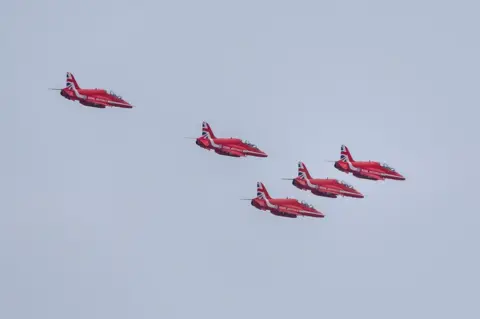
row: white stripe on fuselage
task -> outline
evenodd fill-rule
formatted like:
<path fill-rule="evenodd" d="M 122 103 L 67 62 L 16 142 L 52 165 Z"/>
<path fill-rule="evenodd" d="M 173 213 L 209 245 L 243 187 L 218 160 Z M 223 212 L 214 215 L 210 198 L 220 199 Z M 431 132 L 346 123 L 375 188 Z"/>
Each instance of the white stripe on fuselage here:
<path fill-rule="evenodd" d="M 305 179 L 308 186 L 312 189 L 317 189 L 321 188 L 325 189 L 325 192 L 329 193 L 329 188 L 324 186 L 320 186 L 315 184 L 312 184 L 309 179 Z M 357 195 L 359 195 L 358 194 L 351 192 L 340 189 L 331 189 L 331 191 L 336 191 L 344 194 Z"/>
<path fill-rule="evenodd" d="M 249 150 L 241 150 L 242 152 L 256 155 L 263 155 L 262 153 Z"/>
<path fill-rule="evenodd" d="M 348 159 L 346 162 L 350 169 L 350 170 L 358 172 L 362 171 L 361 170 L 360 168 L 357 168 L 354 166 L 353 165 Z"/>
<path fill-rule="evenodd" d="M 311 214 L 321 216 L 322 214 L 317 213 L 294 208 L 287 207 L 283 207 L 288 211 L 290 210 L 293 212 L 291 213 L 299 212 L 297 213 L 307 214 Z M 283 206 L 273 204 L 265 197 L 264 199 L 266 203 L 267 206 L 272 209 L 279 210 L 280 212 L 280 207 L 282 207 Z"/>
<path fill-rule="evenodd" d="M 357 195 L 359 194 L 355 193 L 343 190 L 339 190 L 340 193 L 345 194 L 353 195 Z"/>
<path fill-rule="evenodd" d="M 362 170 L 368 173 L 385 177 L 399 177 L 396 175 L 390 174 L 382 172 L 367 170 L 369 169 L 363 169 L 355 167 L 351 162 L 347 160 L 346 162 L 349 167 L 352 171 L 359 172 L 361 175 Z"/>
<path fill-rule="evenodd" d="M 275 205 L 271 203 L 270 202 L 266 197 L 266 195 L 264 199 L 268 207 L 273 209 L 277 209 L 278 207 L 278 205 Z"/>
<path fill-rule="evenodd" d="M 75 87 L 76 86 L 72 83 L 73 84 L 69 87 L 74 91 L 74 95 L 75 94 L 77 98 L 84 100 L 88 99 L 87 98 L 87 96 L 85 95 L 80 94 Z"/>
<path fill-rule="evenodd" d="M 74 92 L 77 98 L 84 100 L 87 100 L 89 96 L 80 94 L 72 83 L 72 86 L 70 87 Z M 107 101 L 100 99 L 99 98 L 98 101 L 102 102 L 106 102 L 106 103 L 115 105 L 115 104 L 119 105 L 130 106 L 128 105 L 130 104 L 121 102 L 113 101 Z"/>
<path fill-rule="evenodd" d="M 207 138 L 210 142 L 213 147 L 219 149 L 223 148 L 222 147 L 222 145 L 216 144 L 210 136 L 209 132 L 207 130 L 206 134 Z"/>
<path fill-rule="evenodd" d="M 309 179 L 305 178 L 306 182 L 308 186 L 314 189 L 318 189 L 319 187 L 320 186 L 311 183 Z"/>
<path fill-rule="evenodd" d="M 245 153 L 260 155 L 262 155 L 262 153 L 248 150 L 237 149 L 237 148 L 225 146 L 220 144 L 216 144 L 212 138 L 211 138 L 209 133 L 207 131 L 207 138 L 210 142 L 213 147 L 218 149 L 222 149 L 240 152 Z"/>
<path fill-rule="evenodd" d="M 114 104 L 121 105 L 130 106 L 130 104 L 116 101 L 108 101 L 106 102 L 114 105 L 116 105 Z"/>

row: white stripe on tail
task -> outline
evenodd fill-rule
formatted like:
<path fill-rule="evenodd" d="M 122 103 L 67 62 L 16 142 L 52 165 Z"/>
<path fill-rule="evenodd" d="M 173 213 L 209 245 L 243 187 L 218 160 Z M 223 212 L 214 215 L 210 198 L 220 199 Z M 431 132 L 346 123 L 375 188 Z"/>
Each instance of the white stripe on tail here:
<path fill-rule="evenodd" d="M 66 74 L 66 88 L 70 90 L 74 89 L 75 88 L 76 90 L 80 89 L 80 88 L 72 73 L 68 72 Z"/>
<path fill-rule="evenodd" d="M 72 73 L 68 72 L 67 71 L 66 78 L 66 90 L 69 90 L 74 92 L 75 96 L 79 99 L 86 100 L 87 98 L 87 96 L 79 93 L 78 91 L 80 88 L 74 77 Z"/>
<path fill-rule="evenodd" d="M 340 160 L 344 162 L 354 162 L 354 160 L 347 146 L 343 145 L 341 147 L 341 151 Z"/>
<path fill-rule="evenodd" d="M 307 185 L 312 189 L 318 189 L 319 187 L 320 186 L 311 183 L 310 180 L 312 178 L 306 166 L 302 161 L 298 162 L 298 177 L 301 179 L 305 180 Z"/>
<path fill-rule="evenodd" d="M 216 138 L 213 132 L 213 131 L 210 126 L 207 122 L 203 121 L 202 126 L 202 136 L 209 139 L 214 139 Z"/>
<path fill-rule="evenodd" d="M 260 199 L 266 200 L 271 198 L 266 188 L 262 182 L 257 182 L 257 198 Z"/>
<path fill-rule="evenodd" d="M 311 179 L 311 176 L 306 166 L 303 162 L 299 161 L 298 164 L 298 177 L 301 179 Z"/>

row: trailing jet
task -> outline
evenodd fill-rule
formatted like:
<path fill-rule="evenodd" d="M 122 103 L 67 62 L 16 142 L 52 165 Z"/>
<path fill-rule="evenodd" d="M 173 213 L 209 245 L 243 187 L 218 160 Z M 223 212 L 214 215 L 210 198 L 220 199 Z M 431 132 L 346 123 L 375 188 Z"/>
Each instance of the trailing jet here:
<path fill-rule="evenodd" d="M 248 156 L 259 157 L 269 157 L 266 153 L 261 150 L 255 145 L 246 140 L 242 140 L 237 138 L 217 138 L 213 132 L 209 124 L 205 120 L 202 124 L 202 136 L 196 139 L 196 144 L 202 148 L 209 150 L 214 150 L 217 154 L 226 156 L 235 157 L 244 157 Z"/>
<path fill-rule="evenodd" d="M 348 174 L 350 173 L 354 176 L 358 178 L 372 180 L 384 180 L 388 179 L 397 180 L 405 180 L 405 177 L 400 174 L 393 168 L 387 164 L 373 161 L 355 161 L 346 145 L 341 145 L 341 153 L 340 160 L 335 161 L 334 167 L 339 170 Z"/>
<path fill-rule="evenodd" d="M 107 90 L 103 89 L 84 89 L 80 88 L 75 78 L 72 73 L 68 72 L 66 74 L 66 87 L 62 89 L 50 89 L 53 90 L 60 90 L 60 94 L 66 99 L 74 101 L 78 101 L 83 105 L 90 107 L 101 108 L 111 107 L 128 108 L 134 108 L 130 103 L 126 102 L 123 98 L 112 91 L 107 92 Z"/>
<path fill-rule="evenodd" d="M 306 216 L 320 218 L 325 218 L 324 214 L 317 210 L 311 205 L 303 201 L 299 201 L 295 199 L 289 198 L 279 198 L 273 199 L 269 194 L 263 183 L 257 181 L 257 197 L 251 200 L 251 205 L 260 210 L 266 211 L 268 210 L 272 214 L 278 216 L 292 218 L 296 218 L 299 216 Z"/>
<path fill-rule="evenodd" d="M 310 191 L 314 195 L 332 198 L 336 198 L 340 196 L 358 198 L 364 198 L 364 196 L 352 186 L 346 182 L 335 179 L 320 179 L 312 178 L 306 166 L 303 162 L 299 161 L 298 164 L 298 175 L 295 179 L 289 178 L 284 178 L 284 180 L 292 180 L 292 184 L 296 187 L 301 190 Z"/>

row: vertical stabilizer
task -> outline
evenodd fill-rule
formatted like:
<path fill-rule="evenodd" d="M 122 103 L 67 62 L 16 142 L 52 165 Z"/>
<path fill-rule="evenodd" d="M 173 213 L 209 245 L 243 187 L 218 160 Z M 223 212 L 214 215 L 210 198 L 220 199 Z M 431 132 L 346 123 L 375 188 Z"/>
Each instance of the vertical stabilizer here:
<path fill-rule="evenodd" d="M 354 162 L 354 160 L 347 146 L 343 145 L 341 147 L 341 153 L 340 160 L 344 162 Z"/>
<path fill-rule="evenodd" d="M 202 126 L 202 136 L 209 139 L 214 139 L 216 138 L 213 132 L 213 131 L 210 126 L 207 122 L 203 121 Z"/>
<path fill-rule="evenodd" d="M 262 182 L 257 182 L 257 198 L 262 199 L 269 199 L 271 198 L 266 188 Z"/>
<path fill-rule="evenodd" d="M 75 78 L 72 73 L 68 72 L 66 74 L 66 88 L 72 90 L 74 87 L 76 90 L 80 89 L 80 88 Z"/>
<path fill-rule="evenodd" d="M 312 178 L 306 166 L 303 162 L 299 161 L 298 164 L 298 177 L 301 179 L 310 179 Z"/>

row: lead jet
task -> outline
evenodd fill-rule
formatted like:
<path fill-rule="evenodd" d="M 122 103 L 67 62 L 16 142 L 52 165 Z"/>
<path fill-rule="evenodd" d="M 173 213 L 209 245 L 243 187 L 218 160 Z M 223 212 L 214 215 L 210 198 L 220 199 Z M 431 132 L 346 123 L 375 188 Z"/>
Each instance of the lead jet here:
<path fill-rule="evenodd" d="M 379 180 L 384 180 L 388 179 L 395 180 L 405 180 L 406 178 L 399 173 L 393 168 L 387 164 L 373 161 L 355 161 L 346 145 L 341 145 L 341 153 L 340 160 L 334 162 L 334 167 L 340 171 L 344 172 L 348 174 L 350 173 L 354 176 L 358 178 L 378 181 Z"/>
<path fill-rule="evenodd" d="M 213 132 L 213 131 L 208 123 L 204 121 L 202 124 L 202 136 L 197 138 L 196 139 L 196 144 L 204 149 L 210 150 L 214 150 L 217 154 L 226 156 L 235 157 L 244 157 L 248 156 L 259 157 L 268 157 L 268 155 L 257 147 L 256 145 L 246 140 L 242 140 L 237 138 L 217 138 Z"/>
<path fill-rule="evenodd" d="M 296 218 L 299 216 L 306 216 L 318 218 L 325 218 L 324 214 L 317 210 L 311 205 L 303 201 L 298 201 L 297 199 L 287 198 L 272 198 L 269 194 L 263 183 L 257 181 L 257 194 L 256 198 L 251 199 L 251 205 L 260 210 L 266 211 L 270 211 L 271 214 L 282 217 L 292 218 Z"/>
<path fill-rule="evenodd" d="M 133 105 L 125 101 L 123 98 L 112 91 L 108 91 L 104 89 L 84 89 L 79 87 L 78 83 L 72 73 L 68 72 L 66 74 L 66 87 L 62 89 L 50 89 L 53 90 L 60 90 L 60 95 L 69 100 L 77 101 L 81 104 L 89 107 L 102 108 L 110 107 L 127 108 L 133 108 Z"/>
<path fill-rule="evenodd" d="M 362 194 L 349 184 L 343 181 L 335 179 L 328 179 L 330 178 L 322 179 L 312 178 L 306 166 L 303 162 L 299 161 L 298 164 L 298 175 L 295 179 L 289 178 L 284 178 L 284 180 L 292 180 L 292 184 L 300 190 L 309 191 L 314 195 L 332 198 L 336 198 L 340 196 L 358 198 L 364 198 L 364 195 Z"/>

